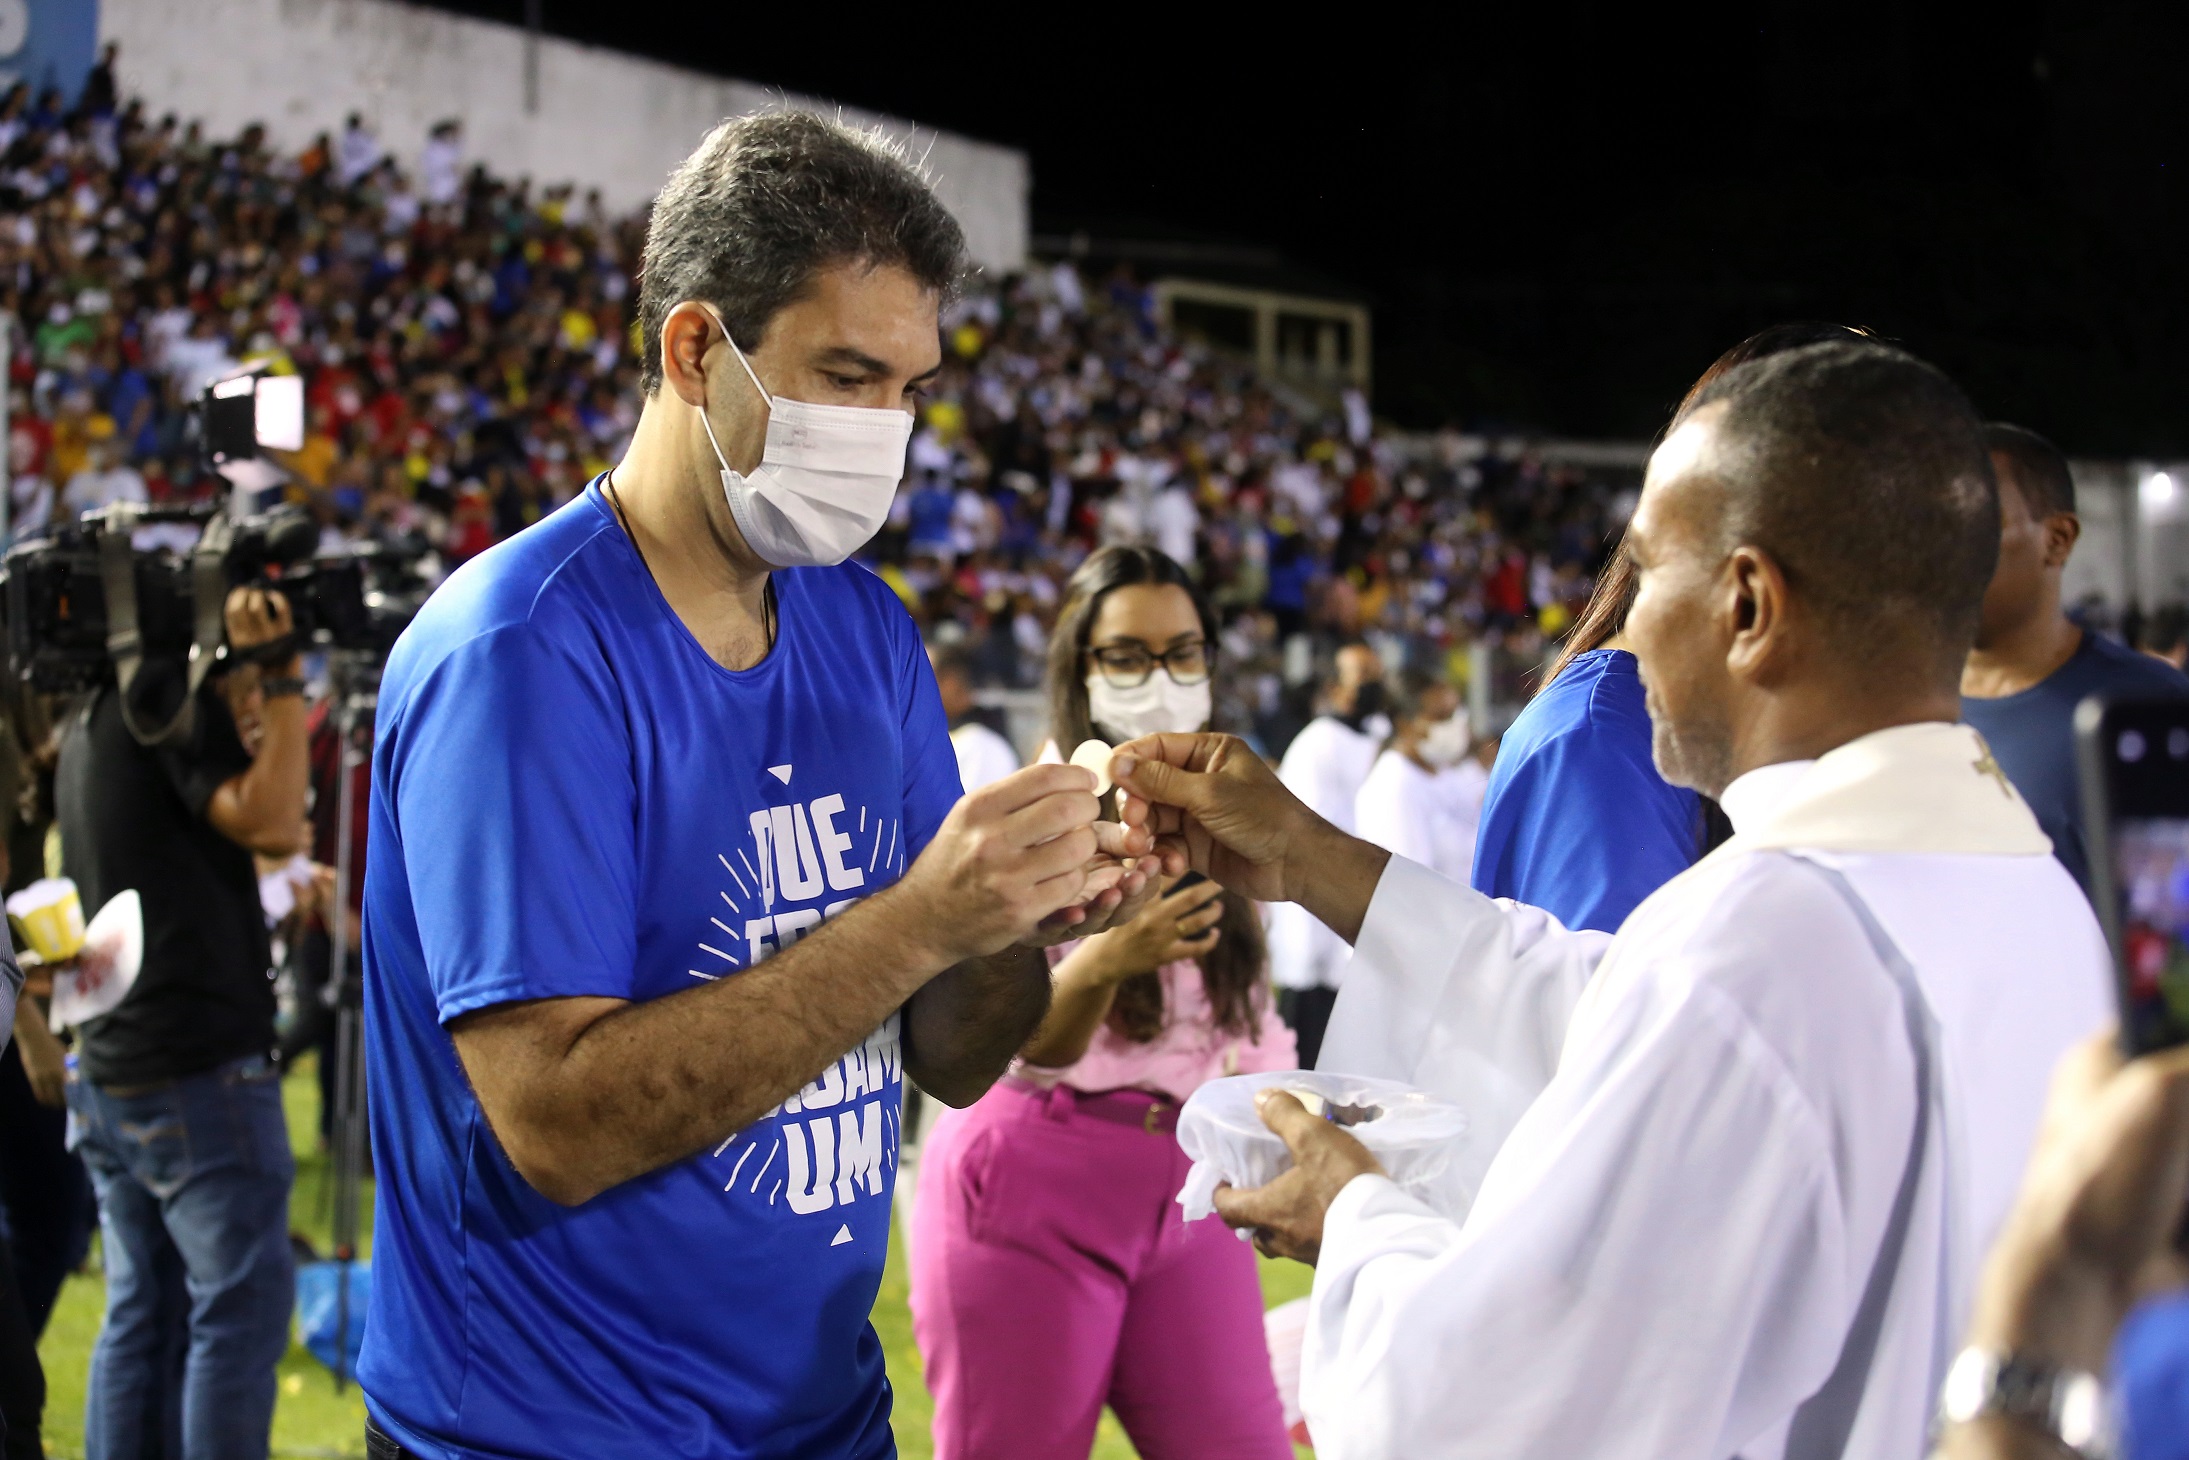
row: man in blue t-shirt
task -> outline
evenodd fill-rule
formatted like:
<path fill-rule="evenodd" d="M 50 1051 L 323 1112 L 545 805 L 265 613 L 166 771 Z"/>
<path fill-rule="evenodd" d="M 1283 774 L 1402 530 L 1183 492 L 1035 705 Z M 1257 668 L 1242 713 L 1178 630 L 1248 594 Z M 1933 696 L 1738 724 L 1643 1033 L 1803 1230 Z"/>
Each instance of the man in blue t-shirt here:
<path fill-rule="evenodd" d="M 2073 480 L 2065 459 L 2045 437 L 2021 427 L 1996 422 L 1985 428 L 2000 498 L 2001 550 L 1997 568 L 1983 603 L 1978 635 L 1962 676 L 1962 717 L 1984 736 L 1999 767 L 2032 808 L 2063 866 L 2088 890 L 2088 859 L 2081 831 L 2080 802 L 2072 724 L 2077 704 L 2092 694 L 2120 697 L 2189 694 L 2189 679 L 2171 666 L 2076 625 L 2061 609 L 2061 577 L 2080 533 Z"/>
<path fill-rule="evenodd" d="M 2033 809 L 2062 863 L 2088 891 L 2089 880 L 2072 725 L 2076 706 L 2093 693 L 2121 697 L 2189 694 L 2189 679 L 2168 664 L 2079 627 L 2061 611 L 2060 577 L 2080 533 L 2072 476 L 2062 455 L 2044 437 L 2020 427 L 1995 423 L 1986 430 L 1999 491 L 2002 538 L 1999 562 L 1983 603 L 1978 637 L 1963 672 L 1963 718 L 1985 737 L 2000 767 Z M 2189 1364 L 2189 1306 L 2156 1304 L 2123 1331 L 2117 1361 L 2128 1428 L 2141 1436 L 2166 1435 L 2178 1420 L 2178 1398 L 2166 1382 L 2150 1383 L 2152 1376 L 2179 1375 Z"/>
<path fill-rule="evenodd" d="M 962 235 L 916 172 L 880 142 L 809 115 L 773 114 L 723 124 L 668 181 L 651 216 L 640 303 L 646 405 L 624 460 L 573 503 L 459 570 L 429 602 L 391 654 L 380 690 L 363 925 L 371 1118 L 379 1178 L 374 1285 L 360 1370 L 376 1457 L 874 1457 L 892 1454 L 884 1360 L 868 1321 L 886 1251 L 904 1075 L 953 1106 L 985 1092 L 1046 1011 L 1045 943 L 1131 917 L 1148 896 L 1143 834 L 1097 824 L 1093 776 L 1073 766 L 1030 767 L 962 799 L 945 720 L 917 631 L 886 585 L 845 559 L 880 526 L 902 470 L 913 400 L 939 367 L 938 310 L 960 267 Z"/>

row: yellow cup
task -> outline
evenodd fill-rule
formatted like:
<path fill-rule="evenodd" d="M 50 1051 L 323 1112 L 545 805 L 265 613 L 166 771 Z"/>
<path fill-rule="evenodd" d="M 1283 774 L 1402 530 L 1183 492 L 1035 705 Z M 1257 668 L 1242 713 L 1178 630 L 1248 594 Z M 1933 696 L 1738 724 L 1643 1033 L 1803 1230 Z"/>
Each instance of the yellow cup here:
<path fill-rule="evenodd" d="M 8 918 L 23 942 L 43 960 L 52 964 L 75 957 L 85 944 L 85 922 L 77 888 L 69 878 L 47 878 L 31 884 L 5 900 Z"/>

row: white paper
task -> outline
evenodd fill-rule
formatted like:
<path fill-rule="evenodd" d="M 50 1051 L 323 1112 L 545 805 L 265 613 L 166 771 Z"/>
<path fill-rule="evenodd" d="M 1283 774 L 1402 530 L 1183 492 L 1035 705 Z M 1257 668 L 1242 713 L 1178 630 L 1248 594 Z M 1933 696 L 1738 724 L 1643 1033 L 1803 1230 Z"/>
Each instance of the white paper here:
<path fill-rule="evenodd" d="M 84 948 L 73 964 L 55 970 L 49 1025 L 56 1032 L 112 1011 L 132 989 L 141 968 L 144 946 L 142 910 L 138 893 L 132 889 L 115 894 L 87 925 Z"/>

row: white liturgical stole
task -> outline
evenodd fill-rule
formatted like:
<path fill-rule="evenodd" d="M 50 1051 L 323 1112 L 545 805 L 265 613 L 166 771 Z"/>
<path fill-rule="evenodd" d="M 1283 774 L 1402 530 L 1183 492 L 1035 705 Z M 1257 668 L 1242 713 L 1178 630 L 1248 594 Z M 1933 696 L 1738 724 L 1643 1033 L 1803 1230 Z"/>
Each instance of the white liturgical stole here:
<path fill-rule="evenodd" d="M 1976 1261 L 2011 1201 L 2057 1057 L 2108 1017 L 2106 951 L 2088 904 L 1973 730 L 1929 722 L 1870 734 L 1817 759 L 1751 771 L 1724 792 L 1735 838 L 1644 902 L 1615 936 L 1566 930 L 1540 910 L 1489 900 L 1396 857 L 1376 889 L 1325 1045 L 1321 1067 L 1407 1080 L 1458 1101 L 1475 1118 L 1462 1159 L 1480 1185 L 1464 1223 L 1438 1216 L 1374 1176 L 1351 1182 L 1329 1212 L 1303 1356 L 1303 1405 L 1320 1454 L 1339 1460 L 1386 1456 L 1627 1456 L 1793 1460 L 1920 1455 L 1939 1368 L 1957 1337 Z"/>

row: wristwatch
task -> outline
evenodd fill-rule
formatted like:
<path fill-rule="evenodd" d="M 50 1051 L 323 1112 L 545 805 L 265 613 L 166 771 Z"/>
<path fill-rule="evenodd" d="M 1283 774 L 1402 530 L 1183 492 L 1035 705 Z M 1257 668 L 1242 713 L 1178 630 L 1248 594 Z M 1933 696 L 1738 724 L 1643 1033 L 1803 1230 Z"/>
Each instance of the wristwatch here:
<path fill-rule="evenodd" d="M 2114 1431 L 2103 1380 L 2086 1372 L 2063 1368 L 2035 1358 L 1974 1346 L 1962 1350 L 1949 1368 L 1940 1396 L 1938 1425 L 1964 1424 L 1989 1414 L 2009 1418 L 2048 1437 L 2084 1460 L 2111 1460 L 2115 1453 Z"/>
<path fill-rule="evenodd" d="M 303 696 L 306 690 L 306 680 L 297 676 L 284 676 L 261 679 L 260 690 L 263 696 L 268 699 L 286 696 Z"/>

